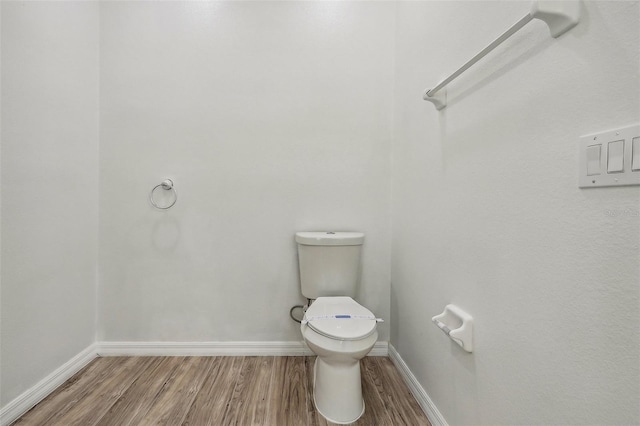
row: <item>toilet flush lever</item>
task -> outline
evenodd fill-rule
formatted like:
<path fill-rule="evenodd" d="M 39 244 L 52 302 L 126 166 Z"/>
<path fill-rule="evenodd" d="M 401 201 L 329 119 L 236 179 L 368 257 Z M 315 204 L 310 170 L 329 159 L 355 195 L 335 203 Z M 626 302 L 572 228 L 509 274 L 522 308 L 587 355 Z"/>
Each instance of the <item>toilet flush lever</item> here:
<path fill-rule="evenodd" d="M 356 315 L 341 314 L 337 315 L 327 315 L 306 317 L 302 320 L 301 324 L 306 324 L 310 321 L 322 320 L 345 319 L 361 319 L 374 320 L 377 322 L 384 322 L 383 318 L 376 318 L 375 316 L 365 315 Z"/>

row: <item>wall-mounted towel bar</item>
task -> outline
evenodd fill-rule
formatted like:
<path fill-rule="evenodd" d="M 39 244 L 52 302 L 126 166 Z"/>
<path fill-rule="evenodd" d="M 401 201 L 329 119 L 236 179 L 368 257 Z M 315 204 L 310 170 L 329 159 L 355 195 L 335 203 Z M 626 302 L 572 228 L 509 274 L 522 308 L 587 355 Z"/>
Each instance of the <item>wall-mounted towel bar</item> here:
<path fill-rule="evenodd" d="M 445 86 L 522 28 L 533 19 L 539 19 L 545 22 L 549 27 L 552 37 L 556 38 L 578 24 L 580 15 L 580 5 L 579 0 L 562 0 L 558 1 L 554 0 L 540 0 L 534 2 L 530 12 L 458 69 L 448 77 L 443 80 L 432 88 L 425 90 L 422 99 L 432 102 L 438 111 L 447 106 L 446 99 L 446 91 Z"/>

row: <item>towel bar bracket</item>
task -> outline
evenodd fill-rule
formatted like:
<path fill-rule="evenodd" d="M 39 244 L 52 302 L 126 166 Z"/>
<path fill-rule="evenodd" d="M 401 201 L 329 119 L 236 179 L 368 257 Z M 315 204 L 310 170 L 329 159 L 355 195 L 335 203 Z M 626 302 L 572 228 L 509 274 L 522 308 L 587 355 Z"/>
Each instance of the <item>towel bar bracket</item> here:
<path fill-rule="evenodd" d="M 440 110 L 446 107 L 447 103 L 446 98 L 446 88 L 443 88 L 432 96 L 429 95 L 429 92 L 433 89 L 426 89 L 423 95 L 423 99 L 433 103 L 437 110 Z"/>
<path fill-rule="evenodd" d="M 552 37 L 556 38 L 563 34 L 578 24 L 580 17 L 580 4 L 579 0 L 566 1 L 566 0 L 541 0 L 534 1 L 530 13 L 531 17 L 535 19 L 539 19 L 545 22 L 548 26 Z"/>

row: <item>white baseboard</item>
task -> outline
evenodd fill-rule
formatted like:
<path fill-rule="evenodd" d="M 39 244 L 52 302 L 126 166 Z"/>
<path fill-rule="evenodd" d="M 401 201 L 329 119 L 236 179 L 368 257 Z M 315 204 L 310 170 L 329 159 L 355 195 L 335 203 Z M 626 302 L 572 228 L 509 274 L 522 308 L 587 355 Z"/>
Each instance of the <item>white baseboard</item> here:
<path fill-rule="evenodd" d="M 84 367 L 97 356 L 95 344 L 92 344 L 32 387 L 20 395 L 0 409 L 0 425 L 4 426 L 9 425 L 37 404 L 52 392 Z"/>
<path fill-rule="evenodd" d="M 314 354 L 303 341 L 280 341 L 278 342 L 96 342 L 96 351 L 99 356 L 310 356 Z M 376 343 L 369 356 L 388 356 L 388 341 Z"/>
<path fill-rule="evenodd" d="M 446 421 L 424 389 L 410 370 L 393 345 L 389 344 L 388 347 L 388 351 L 389 357 L 398 370 L 413 395 L 433 426 L 448 426 Z"/>
<path fill-rule="evenodd" d="M 379 356 L 388 357 L 389 343 L 386 341 L 378 341 L 380 342 L 376 342 L 372 350 L 367 356 Z"/>
<path fill-rule="evenodd" d="M 107 342 L 96 342 L 97 352 L 100 356 L 301 356 L 313 354 L 309 348 L 301 341 L 259 342 Z"/>

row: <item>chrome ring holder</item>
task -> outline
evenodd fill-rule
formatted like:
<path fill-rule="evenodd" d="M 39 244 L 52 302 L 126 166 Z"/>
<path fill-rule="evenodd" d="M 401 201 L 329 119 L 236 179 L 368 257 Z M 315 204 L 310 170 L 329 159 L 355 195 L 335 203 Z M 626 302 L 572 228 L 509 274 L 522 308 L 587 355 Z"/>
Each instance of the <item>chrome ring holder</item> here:
<path fill-rule="evenodd" d="M 150 193 L 150 201 L 153 206 L 158 209 L 165 210 L 171 208 L 177 201 L 177 193 L 174 187 L 174 182 L 170 179 L 166 179 L 152 189 Z M 156 189 L 160 188 L 160 187 L 164 190 L 173 191 L 174 195 L 174 199 L 172 203 L 164 207 L 160 206 L 155 202 L 154 197 L 154 193 Z"/>

